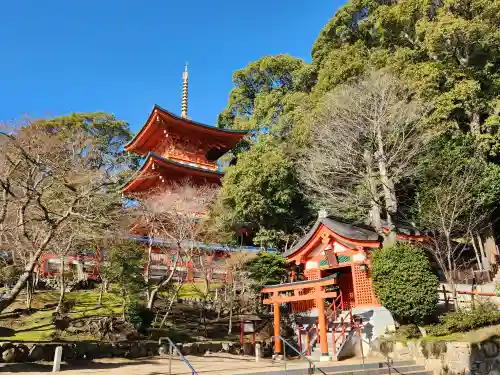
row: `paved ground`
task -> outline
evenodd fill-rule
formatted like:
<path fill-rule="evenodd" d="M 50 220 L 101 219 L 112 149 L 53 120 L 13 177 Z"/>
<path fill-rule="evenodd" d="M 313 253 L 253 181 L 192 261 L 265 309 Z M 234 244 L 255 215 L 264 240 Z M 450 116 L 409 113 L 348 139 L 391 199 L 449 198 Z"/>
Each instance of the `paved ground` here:
<path fill-rule="evenodd" d="M 90 363 L 69 365 L 63 364 L 61 370 L 64 375 L 83 375 L 94 374 L 99 375 L 103 374 L 110 375 L 161 375 L 169 373 L 169 360 L 164 358 L 152 358 L 154 359 L 134 360 L 110 359 L 95 361 Z M 188 360 L 199 374 L 228 375 L 253 372 L 261 372 L 266 369 L 270 371 L 284 369 L 284 364 L 280 362 L 274 362 L 268 359 L 257 363 L 254 358 L 223 354 L 215 354 L 201 357 L 187 356 Z M 48 363 L 44 364 L 0 364 L 0 374 L 26 374 L 33 375 L 51 373 L 52 365 Z M 191 375 L 191 372 L 185 364 L 178 359 L 172 361 L 172 374 L 179 375 Z M 307 368 L 307 363 L 302 361 L 287 361 L 287 368 Z M 359 359 L 342 360 L 341 365 L 359 363 Z M 333 366 L 341 363 L 335 362 L 324 362 L 319 366 Z"/>

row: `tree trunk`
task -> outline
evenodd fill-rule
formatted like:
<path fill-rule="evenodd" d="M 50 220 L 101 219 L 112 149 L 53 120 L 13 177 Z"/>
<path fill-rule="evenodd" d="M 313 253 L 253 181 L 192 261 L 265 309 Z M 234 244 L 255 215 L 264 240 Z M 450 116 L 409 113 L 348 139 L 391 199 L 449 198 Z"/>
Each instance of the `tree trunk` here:
<path fill-rule="evenodd" d="M 178 262 L 180 254 L 179 250 L 176 255 L 174 260 L 174 264 L 170 273 L 169 276 L 158 285 L 156 286 L 149 292 L 147 306 L 148 309 L 152 309 L 156 300 L 157 296 L 157 294 L 162 288 L 166 287 L 174 275 Z"/>
<path fill-rule="evenodd" d="M 121 293 L 122 297 L 122 320 L 125 321 L 126 319 L 125 313 L 126 303 L 126 294 L 125 290 L 122 289 Z"/>
<path fill-rule="evenodd" d="M 160 328 L 162 328 L 164 325 L 168 316 L 171 311 L 175 299 L 177 299 L 179 291 L 183 284 L 182 280 L 178 285 L 177 288 L 171 298 L 168 305 L 167 310 L 160 324 Z"/>
<path fill-rule="evenodd" d="M 481 258 L 479 256 L 478 250 L 476 245 L 475 243 L 474 236 L 471 236 L 471 240 L 475 254 L 478 265 L 478 269 L 481 271 L 483 270 Z"/>
<path fill-rule="evenodd" d="M 152 309 L 156 300 L 158 291 L 159 291 L 160 287 L 161 286 L 156 286 L 156 287 L 151 290 L 150 289 L 147 305 L 147 309 Z"/>
<path fill-rule="evenodd" d="M 150 294 L 151 292 L 149 283 L 150 277 L 150 270 L 152 258 L 151 259 L 152 251 L 152 237 L 150 234 L 149 239 L 148 254 L 147 261 L 145 269 L 144 279 L 146 284 L 146 298 L 149 302 L 150 298 Z"/>
<path fill-rule="evenodd" d="M 458 310 L 459 308 L 458 299 L 458 295 L 456 286 L 454 281 L 452 279 L 451 282 L 449 282 L 450 287 L 453 300 L 453 302 L 455 310 Z"/>
<path fill-rule="evenodd" d="M 100 306 L 102 306 L 102 301 L 103 295 L 105 288 L 104 281 L 102 281 L 100 287 L 100 291 L 97 305 Z"/>
<path fill-rule="evenodd" d="M 33 272 L 36 266 L 41 255 L 44 251 L 47 245 L 50 241 L 54 233 L 49 232 L 32 258 L 26 267 L 24 272 L 19 276 L 18 280 L 12 289 L 0 299 L 0 313 L 14 302 L 19 294 L 24 288 L 28 279 L 29 279 Z"/>
<path fill-rule="evenodd" d="M 26 308 L 29 310 L 31 310 L 33 296 L 34 286 L 34 278 L 32 274 L 26 284 Z"/>
<path fill-rule="evenodd" d="M 384 196 L 386 212 L 387 228 L 388 232 L 386 236 L 386 240 L 384 246 L 388 245 L 389 246 L 394 245 L 396 241 L 396 229 L 394 221 L 394 216 L 397 211 L 397 203 L 394 185 L 388 174 L 387 166 L 386 163 L 383 139 L 380 127 L 377 127 L 377 157 L 380 176 L 380 181 L 382 185 Z"/>
<path fill-rule="evenodd" d="M 57 309 L 56 307 L 56 312 L 60 313 L 61 311 L 65 295 L 65 286 L 64 267 L 65 269 L 64 257 L 61 257 L 60 272 L 60 294 Z"/>
<path fill-rule="evenodd" d="M 377 232 L 381 234 L 383 233 L 381 221 L 380 209 L 379 204 L 377 184 L 375 174 L 373 168 L 373 158 L 369 150 L 365 150 L 364 154 L 364 158 L 366 165 L 368 182 L 371 198 L 370 224 L 375 228 Z"/>
<path fill-rule="evenodd" d="M 475 136 L 479 136 L 480 134 L 480 114 L 476 111 L 472 113 L 472 116 L 470 124 L 470 129 L 471 133 Z"/>

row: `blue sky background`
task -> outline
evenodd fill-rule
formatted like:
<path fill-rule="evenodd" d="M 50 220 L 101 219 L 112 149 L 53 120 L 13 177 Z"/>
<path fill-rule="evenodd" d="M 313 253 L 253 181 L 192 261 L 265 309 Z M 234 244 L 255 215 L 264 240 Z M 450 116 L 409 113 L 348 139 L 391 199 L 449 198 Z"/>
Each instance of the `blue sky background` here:
<path fill-rule="evenodd" d="M 135 132 L 142 126 L 155 103 L 175 113 L 180 113 L 182 74 L 185 62 L 189 62 L 189 116 L 194 120 L 214 125 L 218 114 L 225 107 L 232 84 L 231 79 L 234 71 L 265 55 L 287 53 L 310 61 L 311 46 L 322 28 L 345 0 L 255 0 L 251 1 L 205 0 L 43 0 L 3 0 L 0 5 L 0 121 L 6 121 L 27 115 L 31 117 L 46 117 L 76 112 L 104 111 L 115 114 L 117 118 L 128 121 Z"/>

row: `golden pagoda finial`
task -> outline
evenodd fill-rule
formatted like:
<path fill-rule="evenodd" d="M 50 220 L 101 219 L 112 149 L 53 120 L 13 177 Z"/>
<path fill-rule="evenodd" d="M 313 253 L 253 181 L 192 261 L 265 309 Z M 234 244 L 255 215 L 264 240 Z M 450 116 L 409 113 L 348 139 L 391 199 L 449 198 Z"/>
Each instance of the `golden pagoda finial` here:
<path fill-rule="evenodd" d="M 188 112 L 188 64 L 186 63 L 184 72 L 183 73 L 183 84 L 182 95 L 181 116 L 183 118 L 188 119 L 187 110 Z"/>

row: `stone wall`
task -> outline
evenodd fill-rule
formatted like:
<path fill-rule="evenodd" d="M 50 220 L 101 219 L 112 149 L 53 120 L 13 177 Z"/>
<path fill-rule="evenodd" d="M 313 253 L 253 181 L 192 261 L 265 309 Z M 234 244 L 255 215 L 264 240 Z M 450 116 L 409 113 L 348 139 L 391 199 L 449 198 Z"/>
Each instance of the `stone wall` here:
<path fill-rule="evenodd" d="M 0 343 L 0 362 L 8 363 L 23 362 L 53 361 L 56 346 L 63 346 L 62 360 L 66 362 L 116 357 L 134 359 L 132 358 L 149 357 L 168 354 L 169 348 L 167 343 L 163 342 L 161 347 L 157 341 L 132 341 L 128 342 L 106 343 L 24 343 L 8 342 Z M 178 344 L 177 347 L 184 355 L 203 355 L 209 353 L 217 353 L 222 352 L 234 354 L 253 355 L 253 347 L 251 343 L 245 343 L 243 346 L 238 343 L 228 342 L 197 342 L 191 343 Z M 263 342 L 261 345 L 265 356 L 272 356 L 272 344 Z"/>
<path fill-rule="evenodd" d="M 500 375 L 500 336 L 493 336 L 478 343 L 442 341 L 430 341 L 424 340 L 410 341 L 406 344 L 398 342 L 387 341 L 378 343 L 375 350 L 371 353 L 379 353 L 390 359 L 397 360 L 412 359 L 420 363 L 425 363 L 426 369 L 434 371 L 435 375 Z"/>

